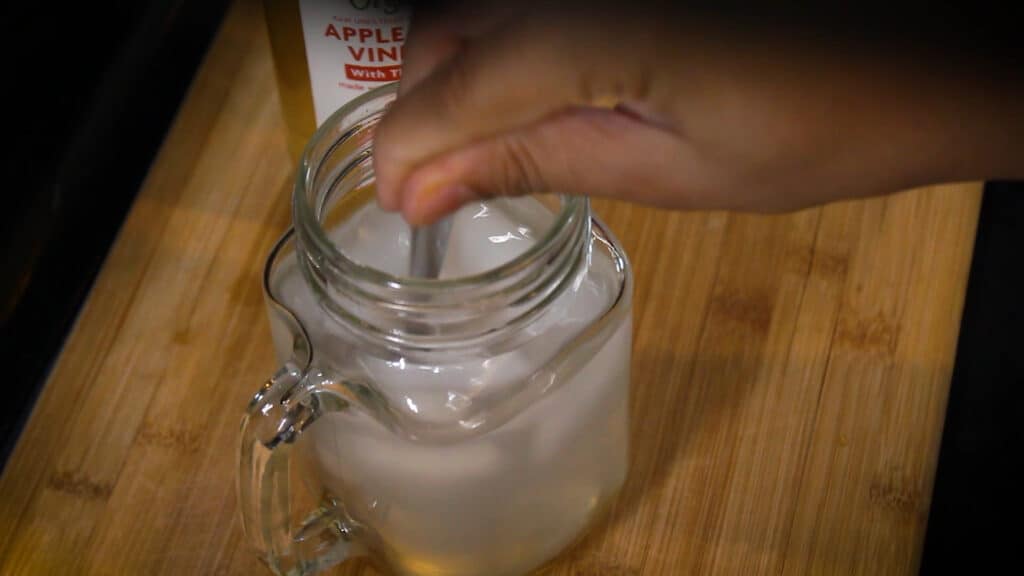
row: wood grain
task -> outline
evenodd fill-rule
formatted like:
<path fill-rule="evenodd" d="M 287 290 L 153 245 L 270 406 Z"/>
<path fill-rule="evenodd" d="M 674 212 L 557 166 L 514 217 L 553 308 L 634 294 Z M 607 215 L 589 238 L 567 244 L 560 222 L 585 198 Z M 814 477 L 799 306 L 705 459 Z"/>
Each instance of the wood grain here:
<path fill-rule="evenodd" d="M 632 468 L 625 490 L 607 520 L 545 571 L 552 575 L 769 574 L 914 574 L 919 563 L 980 198 L 980 185 L 966 183 L 772 217 L 715 213 L 671 213 L 604 201 L 594 205 L 627 247 L 637 272 L 632 406 Z M 0 574 L 265 574 L 243 542 L 233 497 L 238 424 L 245 401 L 275 365 L 258 282 L 265 254 L 289 220 L 290 168 L 262 15 L 256 2 L 241 1 L 231 10 L 115 243 L 0 481 Z M 356 561 L 335 572 L 348 575 L 374 573 Z"/>

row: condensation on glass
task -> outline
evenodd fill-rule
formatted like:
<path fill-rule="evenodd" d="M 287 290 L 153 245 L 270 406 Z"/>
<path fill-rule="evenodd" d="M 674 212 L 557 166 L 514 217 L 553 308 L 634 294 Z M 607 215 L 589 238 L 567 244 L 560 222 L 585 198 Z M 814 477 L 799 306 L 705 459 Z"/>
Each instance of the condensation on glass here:
<path fill-rule="evenodd" d="M 238 485 L 245 530 L 270 568 L 280 574 L 311 574 L 353 556 L 368 556 L 389 573 L 409 575 L 490 576 L 526 574 L 568 547 L 611 502 L 626 477 L 628 457 L 628 397 L 631 339 L 631 271 L 621 247 L 581 197 L 539 196 L 471 203 L 456 213 L 439 280 L 407 278 L 410 232 L 399 215 L 382 212 L 373 200 L 372 139 L 374 127 L 396 91 L 391 84 L 354 100 L 330 117 L 314 136 L 302 159 L 293 198 L 293 226 L 269 255 L 263 280 L 276 354 L 283 367 L 254 395 L 244 419 Z"/>

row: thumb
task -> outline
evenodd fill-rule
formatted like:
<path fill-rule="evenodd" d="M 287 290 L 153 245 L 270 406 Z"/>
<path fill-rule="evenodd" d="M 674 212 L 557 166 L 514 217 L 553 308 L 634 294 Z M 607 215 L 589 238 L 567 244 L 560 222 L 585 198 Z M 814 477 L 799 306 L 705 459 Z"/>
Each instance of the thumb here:
<path fill-rule="evenodd" d="M 614 110 L 593 108 L 577 108 L 560 113 L 535 124 L 468 145 L 429 161 L 412 172 L 400 191 L 400 206 L 407 221 L 414 225 L 426 225 L 452 212 L 471 200 L 497 196 L 510 196 L 534 193 L 552 193 L 606 197 L 664 206 L 685 207 L 691 184 L 684 177 L 697 166 L 686 142 L 670 131 Z"/>
<path fill-rule="evenodd" d="M 575 106 L 635 100 L 659 102 L 671 93 L 668 82 L 655 76 L 657 42 L 648 38 L 640 22 L 614 22 L 607 16 L 581 19 L 577 25 L 569 26 L 573 10 L 549 17 L 537 12 L 510 18 L 482 37 L 465 40 L 453 54 L 416 82 L 421 70 L 411 70 L 413 84 L 391 106 L 375 129 L 373 159 L 379 204 L 388 210 L 401 207 L 401 190 L 413 172 L 441 156 L 527 127 Z M 639 30 L 628 35 L 640 39 L 627 53 L 606 40 L 611 30 L 627 27 Z"/>

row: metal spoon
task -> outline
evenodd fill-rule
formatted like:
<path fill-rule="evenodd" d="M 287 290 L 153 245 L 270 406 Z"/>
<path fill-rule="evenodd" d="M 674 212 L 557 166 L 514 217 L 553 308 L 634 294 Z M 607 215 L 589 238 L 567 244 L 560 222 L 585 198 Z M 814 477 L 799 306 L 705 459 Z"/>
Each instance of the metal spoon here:
<path fill-rule="evenodd" d="M 429 226 L 412 228 L 411 233 L 410 275 L 416 277 L 436 279 L 439 275 L 446 251 L 451 229 L 451 218 L 447 217 Z"/>

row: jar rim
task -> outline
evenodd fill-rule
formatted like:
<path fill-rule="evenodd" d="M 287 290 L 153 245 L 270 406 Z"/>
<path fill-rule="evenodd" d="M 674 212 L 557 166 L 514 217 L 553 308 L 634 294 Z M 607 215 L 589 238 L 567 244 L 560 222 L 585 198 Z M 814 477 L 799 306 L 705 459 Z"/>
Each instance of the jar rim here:
<path fill-rule="evenodd" d="M 393 82 L 371 90 L 351 100 L 329 116 L 306 144 L 298 166 L 293 194 L 293 209 L 294 227 L 300 241 L 325 256 L 326 263 L 337 272 L 357 277 L 361 280 L 395 289 L 409 289 L 422 293 L 438 293 L 455 289 L 462 290 L 484 287 L 514 276 L 545 258 L 566 227 L 577 218 L 589 218 L 589 201 L 585 197 L 557 195 L 561 202 L 561 208 L 544 234 L 524 252 L 496 267 L 471 275 L 452 278 L 435 279 L 392 274 L 350 259 L 328 238 L 315 207 L 319 202 L 316 180 L 321 162 L 340 144 L 366 126 L 360 123 L 372 118 L 374 113 L 352 118 L 364 107 L 382 98 L 392 101 L 397 94 L 398 82 Z M 350 120 L 350 126 L 345 126 L 345 120 Z M 331 142 L 329 146 L 323 147 L 325 141 Z"/>

